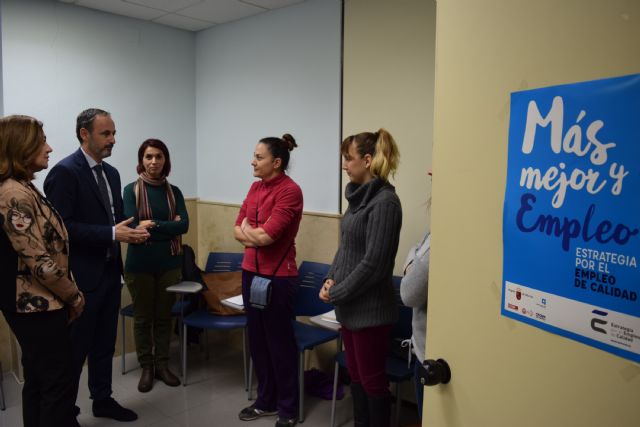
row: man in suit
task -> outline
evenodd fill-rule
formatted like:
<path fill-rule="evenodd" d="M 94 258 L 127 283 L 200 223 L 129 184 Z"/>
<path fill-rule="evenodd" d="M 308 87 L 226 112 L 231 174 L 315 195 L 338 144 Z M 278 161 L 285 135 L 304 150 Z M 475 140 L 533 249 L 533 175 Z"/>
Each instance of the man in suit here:
<path fill-rule="evenodd" d="M 51 169 L 43 185 L 46 195 L 61 215 L 69 233 L 70 247 L 70 267 L 79 288 L 84 294 L 86 300 L 84 314 L 72 324 L 71 334 L 76 378 L 75 393 L 77 399 L 80 376 L 84 362 L 88 357 L 88 383 L 94 416 L 111 418 L 120 421 L 132 421 L 138 418 L 136 413 L 119 405 L 112 397 L 112 361 L 114 353 L 121 293 L 122 262 L 119 242 L 136 243 L 144 242 L 149 236 L 147 229 L 133 229 L 127 226 L 133 219 L 124 219 L 120 177 L 117 170 L 102 160 L 110 156 L 115 142 L 115 125 L 109 113 L 103 110 L 92 108 L 82 112 L 77 116 L 76 134 L 81 145 L 77 151 L 62 160 Z"/>

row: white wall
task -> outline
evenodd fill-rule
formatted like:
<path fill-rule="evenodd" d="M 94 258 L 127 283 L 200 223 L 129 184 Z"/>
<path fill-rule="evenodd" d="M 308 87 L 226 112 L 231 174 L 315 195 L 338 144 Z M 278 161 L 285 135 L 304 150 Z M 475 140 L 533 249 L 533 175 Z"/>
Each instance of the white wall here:
<path fill-rule="evenodd" d="M 48 140 L 54 149 L 51 159 L 51 165 L 78 148 L 79 144 L 75 136 L 75 118 L 84 108 L 97 107 L 110 111 L 116 123 L 117 141 L 113 156 L 108 161 L 120 170 L 123 184 L 134 180 L 138 146 L 148 137 L 160 138 L 168 144 L 172 156 L 173 170 L 170 180 L 181 188 L 186 196 L 196 196 L 195 147 L 195 37 L 193 33 L 79 7 L 66 5 L 54 0 L 3 0 L 1 4 L 2 58 L 4 114 L 30 114 L 43 121 Z M 46 174 L 42 172 L 36 182 L 41 184 Z"/>
<path fill-rule="evenodd" d="M 250 163 L 255 145 L 263 137 L 291 133 L 300 145 L 292 154 L 289 174 L 301 185 L 305 198 L 305 211 L 337 213 L 339 208 L 340 68 L 341 1 L 337 0 L 309 0 L 303 3 L 216 27 L 196 34 L 196 43 L 197 177 L 199 197 L 205 200 L 234 203 L 242 202 L 253 179 Z"/>

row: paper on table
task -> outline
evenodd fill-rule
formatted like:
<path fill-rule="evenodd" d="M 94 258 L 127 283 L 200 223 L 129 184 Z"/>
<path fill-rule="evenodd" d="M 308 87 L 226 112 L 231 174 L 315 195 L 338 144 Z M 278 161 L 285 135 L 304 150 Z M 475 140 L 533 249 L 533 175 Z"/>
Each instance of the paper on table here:
<path fill-rule="evenodd" d="M 242 294 L 236 296 L 225 299 L 224 301 L 229 303 L 242 309 L 244 308 Z"/>
<path fill-rule="evenodd" d="M 339 323 L 336 318 L 336 315 L 335 310 L 332 310 L 328 312 L 321 315 L 321 320 L 333 323 Z"/>

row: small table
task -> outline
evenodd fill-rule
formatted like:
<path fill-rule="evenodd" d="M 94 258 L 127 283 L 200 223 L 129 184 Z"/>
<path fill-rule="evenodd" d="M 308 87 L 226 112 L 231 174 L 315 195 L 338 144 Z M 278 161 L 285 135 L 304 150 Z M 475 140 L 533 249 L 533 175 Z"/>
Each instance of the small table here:
<path fill-rule="evenodd" d="M 183 366 L 182 362 L 183 352 L 182 346 L 183 344 L 183 329 L 182 325 L 184 317 L 184 305 L 183 303 L 184 295 L 193 294 L 200 292 L 203 288 L 203 285 L 200 283 L 192 281 L 184 281 L 168 287 L 167 286 L 166 291 L 178 294 L 178 299 L 180 306 L 179 328 L 180 350 L 180 366 Z"/>

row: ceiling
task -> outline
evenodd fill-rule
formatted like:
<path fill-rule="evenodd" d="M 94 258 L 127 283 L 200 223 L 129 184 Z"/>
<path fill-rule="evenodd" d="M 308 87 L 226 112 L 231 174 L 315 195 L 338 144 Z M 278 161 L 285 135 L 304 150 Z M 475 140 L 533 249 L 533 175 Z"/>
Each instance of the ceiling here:
<path fill-rule="evenodd" d="M 148 21 L 190 31 L 199 31 L 220 24 L 240 19 L 275 9 L 303 2 L 305 0 L 58 0 L 61 2 L 89 8 Z"/>

